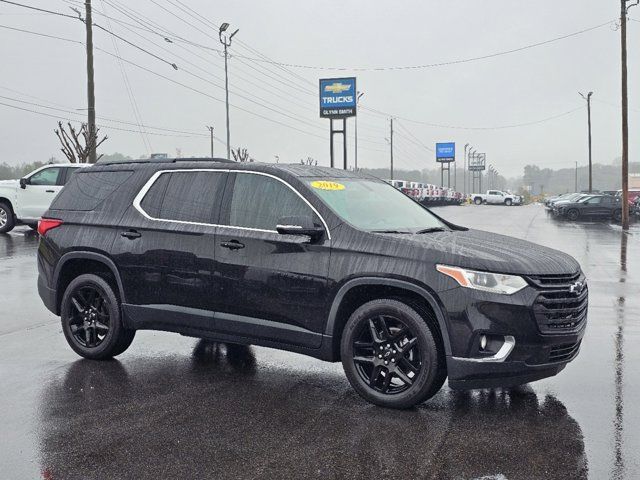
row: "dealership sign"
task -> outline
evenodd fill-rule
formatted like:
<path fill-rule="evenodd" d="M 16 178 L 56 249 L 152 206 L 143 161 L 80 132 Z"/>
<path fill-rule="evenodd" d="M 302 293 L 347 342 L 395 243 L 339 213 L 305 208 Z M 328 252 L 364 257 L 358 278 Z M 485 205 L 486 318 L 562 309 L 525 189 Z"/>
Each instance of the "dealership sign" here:
<path fill-rule="evenodd" d="M 356 115 L 356 77 L 350 77 L 348 78 L 320 79 L 319 85 L 320 89 L 320 117 L 327 118 L 344 118 Z"/>
<path fill-rule="evenodd" d="M 469 167 L 469 171 L 484 171 L 486 168 L 486 153 L 479 153 L 475 155 L 470 159 Z"/>
<path fill-rule="evenodd" d="M 436 143 L 436 161 L 444 163 L 451 162 L 455 161 L 455 142 L 448 142 L 446 143 Z"/>

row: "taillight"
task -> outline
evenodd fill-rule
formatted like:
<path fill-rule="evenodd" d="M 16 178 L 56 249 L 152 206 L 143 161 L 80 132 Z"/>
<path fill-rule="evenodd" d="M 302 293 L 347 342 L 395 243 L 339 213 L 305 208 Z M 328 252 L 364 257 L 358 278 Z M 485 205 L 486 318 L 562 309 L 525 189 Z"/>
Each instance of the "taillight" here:
<path fill-rule="evenodd" d="M 38 228 L 37 230 L 40 235 L 43 236 L 50 230 L 60 226 L 63 222 L 61 220 L 55 219 L 41 218 L 38 223 Z"/>

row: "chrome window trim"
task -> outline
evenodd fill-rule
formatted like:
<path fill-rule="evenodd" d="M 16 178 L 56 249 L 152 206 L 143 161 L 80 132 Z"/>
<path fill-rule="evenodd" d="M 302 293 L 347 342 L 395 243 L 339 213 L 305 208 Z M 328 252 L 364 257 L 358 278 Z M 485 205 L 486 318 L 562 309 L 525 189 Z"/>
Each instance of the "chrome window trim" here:
<path fill-rule="evenodd" d="M 274 233 L 280 235 L 276 230 L 271 230 L 254 228 L 237 226 L 205 223 L 156 218 L 151 216 L 141 207 L 141 203 L 148 191 L 162 174 L 176 172 L 212 172 L 261 175 L 272 178 L 282 183 L 292 190 L 297 196 L 303 200 L 320 219 L 322 223 L 329 240 L 331 239 L 331 235 L 327 223 L 315 207 L 299 192 L 294 187 L 284 180 L 276 176 L 262 172 L 242 170 L 220 169 L 171 169 L 169 170 L 162 170 L 155 172 L 143 186 L 134 199 L 132 205 L 139 213 L 149 220 L 189 225 L 208 226 L 226 228 L 266 233 Z"/>
<path fill-rule="evenodd" d="M 507 335 L 503 344 L 499 350 L 495 355 L 489 357 L 479 358 L 473 358 L 451 357 L 456 360 L 469 362 L 488 363 L 495 363 L 504 362 L 509 355 L 512 351 L 515 346 L 515 337 Z"/>

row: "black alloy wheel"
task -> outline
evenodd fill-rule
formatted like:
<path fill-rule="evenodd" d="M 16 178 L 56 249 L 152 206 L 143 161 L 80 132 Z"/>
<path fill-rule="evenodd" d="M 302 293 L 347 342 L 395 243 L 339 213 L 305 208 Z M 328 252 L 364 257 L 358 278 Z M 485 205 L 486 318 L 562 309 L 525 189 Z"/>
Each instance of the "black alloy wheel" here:
<path fill-rule="evenodd" d="M 574 209 L 570 209 L 566 214 L 567 218 L 572 221 L 574 221 L 578 219 L 579 215 L 580 215 L 578 210 Z"/>
<path fill-rule="evenodd" d="M 71 333 L 76 341 L 81 345 L 87 348 L 94 348 L 99 346 L 105 339 L 109 332 L 111 322 L 109 312 L 105 304 L 105 299 L 96 286 L 90 285 L 83 285 L 76 289 L 71 296 L 71 302 L 74 307 L 67 319 Z"/>
<path fill-rule="evenodd" d="M 422 308 L 396 299 L 384 298 L 367 302 L 354 311 L 345 325 L 342 335 L 340 352 L 345 373 L 353 388 L 367 401 L 388 408 L 409 408 L 435 395 L 446 379 L 446 365 L 444 351 L 433 312 L 427 312 Z"/>
<path fill-rule="evenodd" d="M 416 336 L 406 324 L 399 319 L 392 316 L 380 315 L 369 319 L 362 326 L 358 335 L 353 341 L 353 359 L 357 371 L 363 381 L 367 383 L 371 389 L 389 395 L 400 393 L 411 387 L 421 368 L 420 348 Z"/>
<path fill-rule="evenodd" d="M 136 331 L 127 329 L 123 326 L 121 321 L 120 304 L 112 287 L 104 278 L 93 274 L 83 274 L 72 280 L 65 291 L 61 304 L 60 314 L 64 334 L 71 348 L 82 357 L 98 360 L 108 359 L 123 353 L 132 342 Z"/>

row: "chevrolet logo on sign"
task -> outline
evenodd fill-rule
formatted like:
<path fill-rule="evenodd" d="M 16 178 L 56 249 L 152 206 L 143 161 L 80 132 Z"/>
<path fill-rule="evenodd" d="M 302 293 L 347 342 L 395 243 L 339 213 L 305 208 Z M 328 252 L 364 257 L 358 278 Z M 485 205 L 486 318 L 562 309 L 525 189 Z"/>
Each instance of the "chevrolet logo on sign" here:
<path fill-rule="evenodd" d="M 326 85 L 324 88 L 325 92 L 330 92 L 336 94 L 338 94 L 344 92 L 349 91 L 351 87 L 351 85 L 338 82 L 336 82 L 330 85 Z"/>

